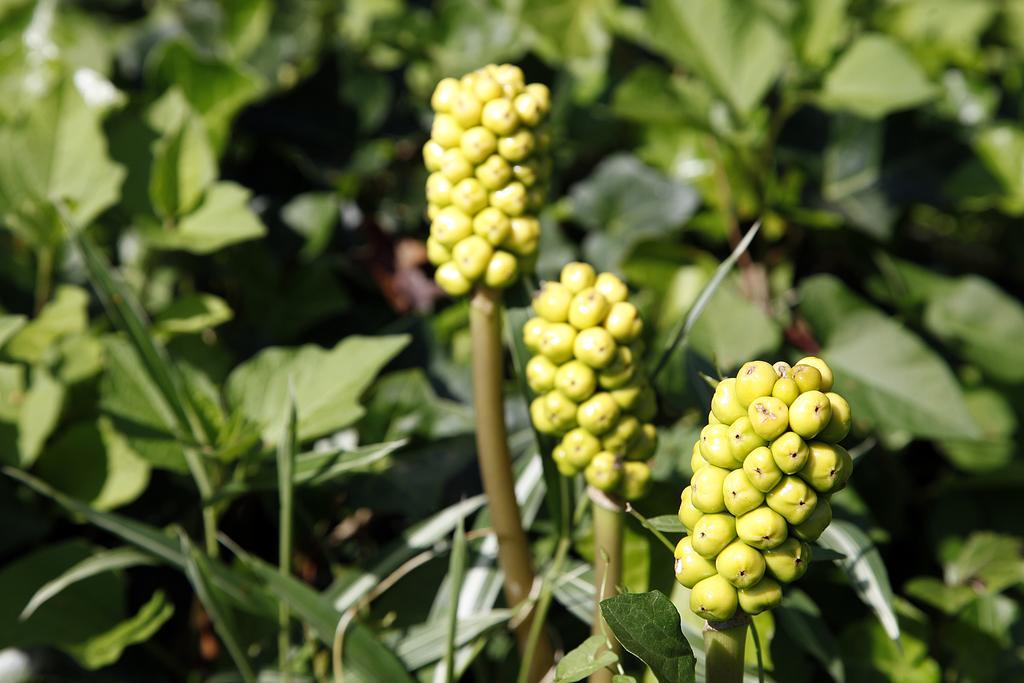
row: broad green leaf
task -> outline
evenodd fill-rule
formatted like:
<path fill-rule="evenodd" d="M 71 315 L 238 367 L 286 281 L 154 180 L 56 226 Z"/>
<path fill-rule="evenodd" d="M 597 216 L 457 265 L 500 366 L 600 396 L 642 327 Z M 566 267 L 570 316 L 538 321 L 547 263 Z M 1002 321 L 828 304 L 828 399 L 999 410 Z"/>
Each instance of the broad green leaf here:
<path fill-rule="evenodd" d="M 143 493 L 149 483 L 150 465 L 131 450 L 125 438 L 114 430 L 110 420 L 102 418 L 96 422 L 78 422 L 65 428 L 51 446 L 45 451 L 36 464 L 35 471 L 43 479 L 66 494 L 88 503 L 97 510 L 108 510 L 130 503 Z"/>
<path fill-rule="evenodd" d="M 327 247 L 333 235 L 335 227 L 339 220 L 340 201 L 337 195 L 331 192 L 311 192 L 296 196 L 282 208 L 281 218 L 290 228 L 307 239 L 302 251 L 304 259 L 311 260 L 322 254 Z"/>
<path fill-rule="evenodd" d="M 391 440 L 415 436 L 429 440 L 437 440 L 463 434 L 471 434 L 474 430 L 472 408 L 465 404 L 439 396 L 423 368 L 410 368 L 389 373 L 379 378 L 367 394 L 365 403 L 366 415 L 360 422 L 359 429 L 362 437 L 374 440 Z"/>
<path fill-rule="evenodd" d="M 185 534 L 180 532 L 181 551 L 185 559 L 185 573 L 210 619 L 216 632 L 225 646 L 245 683 L 255 683 L 256 679 L 245 650 L 239 640 L 237 626 L 232 613 L 227 606 L 221 602 L 220 595 L 215 592 L 211 584 L 211 575 L 208 558 L 195 547 Z"/>
<path fill-rule="evenodd" d="M 66 589 L 33 612 L 31 616 L 23 620 L 18 618 L 31 597 L 48 582 L 91 555 L 94 549 L 82 540 L 75 539 L 30 550 L 0 569 L 0 583 L 4 588 L 0 601 L 0 648 L 48 645 L 64 648 L 85 643 L 91 637 L 115 626 L 124 618 L 124 583 L 121 577 L 108 573 L 87 578 Z"/>
<path fill-rule="evenodd" d="M 549 63 L 562 64 L 576 80 L 575 91 L 581 100 L 589 101 L 599 95 L 606 78 L 608 56 L 612 45 L 612 38 L 608 22 L 617 0 L 570 0 L 563 2 L 547 2 L 543 0 L 527 0 L 522 10 L 523 19 L 534 31 L 534 50 Z"/>
<path fill-rule="evenodd" d="M 266 233 L 265 226 L 249 205 L 250 190 L 233 182 L 221 181 L 211 186 L 195 211 L 183 217 L 172 230 L 154 226 L 143 233 L 150 244 L 156 249 L 179 250 L 202 255 L 208 254 L 238 243 L 263 237 Z"/>
<path fill-rule="evenodd" d="M 822 192 L 825 198 L 831 201 L 838 201 L 862 191 L 868 190 L 877 184 L 880 179 L 885 127 L 884 122 L 841 113 L 832 117 L 829 143 L 825 151 L 822 181 Z"/>
<path fill-rule="evenodd" d="M 619 659 L 615 653 L 607 648 L 607 638 L 601 634 L 591 636 L 574 649 L 567 653 L 558 663 L 555 673 L 555 683 L 573 683 L 589 676 L 593 673 L 617 663 Z"/>
<path fill-rule="evenodd" d="M 54 248 L 62 243 L 64 235 L 52 202 L 65 203 L 77 224 L 87 225 L 102 211 L 117 201 L 126 170 L 110 160 L 102 127 L 102 111 L 87 104 L 71 78 L 64 78 L 49 91 L 39 95 L 21 95 L 23 106 L 17 115 L 0 124 L 0 213 L 6 225 L 37 247 Z"/>
<path fill-rule="evenodd" d="M 612 110 L 618 117 L 646 124 L 679 124 L 685 121 L 683 113 L 686 103 L 683 97 L 674 90 L 672 76 L 667 69 L 651 64 L 644 64 L 631 71 L 615 88 L 612 99 Z"/>
<path fill-rule="evenodd" d="M 833 334 L 842 327 L 846 320 L 854 313 L 873 310 L 871 304 L 849 288 L 837 277 L 827 274 L 820 274 L 806 278 L 800 282 L 799 289 L 800 312 L 805 317 L 819 341 L 827 345 Z"/>
<path fill-rule="evenodd" d="M 1015 437 L 1019 423 L 1013 407 L 1004 394 L 987 387 L 964 389 L 964 398 L 969 412 L 980 431 L 980 438 L 965 440 L 947 439 L 938 443 L 939 448 L 955 466 L 969 472 L 996 471 L 1011 462 L 1017 452 Z"/>
<path fill-rule="evenodd" d="M 939 683 L 942 678 L 942 673 L 938 663 L 929 656 L 929 635 L 925 616 L 904 603 L 900 610 L 900 630 L 902 635 L 898 642 L 889 638 L 885 629 L 874 620 L 868 619 L 855 623 L 843 632 L 840 639 L 848 679 L 852 681 L 864 681 L 881 680 L 905 683 Z"/>
<path fill-rule="evenodd" d="M 64 386 L 58 381 L 42 366 L 38 366 L 32 370 L 32 382 L 24 398 L 18 417 L 18 440 L 19 464 L 23 467 L 31 467 L 42 451 L 45 443 L 57 425 L 64 405 L 65 393 Z"/>
<path fill-rule="evenodd" d="M 692 650 L 681 630 L 679 614 L 670 600 L 660 590 L 641 594 L 621 594 L 601 601 L 601 613 L 623 647 L 647 664 L 661 683 L 692 683 L 695 679 L 695 669 L 696 661 Z"/>
<path fill-rule="evenodd" d="M 266 36 L 274 13 L 275 5 L 271 0 L 240 0 L 221 6 L 225 14 L 224 38 L 231 46 L 233 55 L 240 59 L 247 57 L 257 49 Z"/>
<path fill-rule="evenodd" d="M 209 294 L 193 294 L 179 298 L 163 309 L 155 317 L 153 323 L 154 332 L 161 335 L 190 334 L 213 328 L 231 320 L 234 314 L 226 302 L 219 297 Z"/>
<path fill-rule="evenodd" d="M 87 557 L 69 568 L 57 577 L 49 581 L 39 588 L 22 610 L 19 619 L 24 620 L 30 618 L 35 611 L 52 598 L 73 585 L 95 575 L 136 566 L 152 565 L 157 562 L 150 553 L 143 552 L 132 547 L 121 547 L 108 550 L 102 550 Z"/>
<path fill-rule="evenodd" d="M 262 94 L 265 88 L 263 79 L 244 66 L 198 54 L 196 50 L 183 41 L 168 41 L 152 57 L 150 74 L 153 80 L 166 86 L 178 86 L 194 110 L 202 115 L 216 148 L 221 148 L 226 140 L 230 125 L 237 112 Z"/>
<path fill-rule="evenodd" d="M 1006 293 L 989 280 L 978 276 L 967 276 L 960 279 L 951 287 L 933 297 L 925 310 L 924 322 L 929 331 L 953 345 L 967 361 L 974 364 L 996 380 L 1009 383 L 1024 383 L 1024 307 L 1018 299 Z"/>
<path fill-rule="evenodd" d="M 836 564 L 844 570 L 848 577 L 851 585 L 863 602 L 869 606 L 876 614 L 885 631 L 892 640 L 900 640 L 900 628 L 893 606 L 893 596 L 887 570 L 877 549 L 865 533 L 852 523 L 837 519 L 824 531 L 818 540 L 819 544 L 844 555 L 844 559 L 836 560 Z"/>
<path fill-rule="evenodd" d="M 28 319 L 23 315 L 2 315 L 0 318 L 0 348 L 3 348 L 8 341 L 18 332 L 23 328 Z"/>
<path fill-rule="evenodd" d="M 412 628 L 405 632 L 395 646 L 395 652 L 405 666 L 413 672 L 443 658 L 447 640 L 447 624 L 428 622 Z M 472 615 L 458 620 L 455 639 L 456 646 L 461 647 L 471 642 L 491 630 L 508 622 L 515 615 L 511 609 L 497 609 L 485 613 Z"/>
<path fill-rule="evenodd" d="M 836 387 L 848 398 L 856 418 L 895 432 L 928 438 L 975 438 L 980 434 L 971 417 L 960 389 L 946 364 L 917 337 L 898 323 L 873 310 L 865 310 L 850 315 L 832 335 L 820 355 L 830 364 L 837 376 Z"/>
<path fill-rule="evenodd" d="M 576 184 L 570 190 L 574 217 L 590 231 L 584 246 L 584 252 L 595 267 L 604 270 L 618 270 L 634 245 L 643 240 L 661 237 L 676 233 L 697 209 L 699 197 L 693 188 L 665 177 L 657 171 L 630 155 L 620 154 L 604 160 L 587 179 Z"/>
<path fill-rule="evenodd" d="M 218 172 L 216 156 L 209 140 L 206 128 L 201 119 L 195 116 L 189 116 L 178 129 L 166 135 L 154 144 L 152 167 L 150 173 L 149 195 L 154 209 L 161 218 L 168 220 L 191 212 L 197 205 L 209 186 L 215 181 Z"/>
<path fill-rule="evenodd" d="M 1004 209 L 1015 216 L 1024 212 L 1024 155 L 1024 131 L 1016 125 L 1001 123 L 986 128 L 975 137 L 973 144 L 978 156 L 988 170 L 1001 184 L 1006 196 Z"/>
<path fill-rule="evenodd" d="M 47 352 L 54 344 L 65 336 L 85 331 L 88 324 L 87 308 L 89 300 L 88 293 L 79 287 L 71 285 L 61 285 L 56 289 L 53 299 L 47 303 L 35 318 L 21 328 L 7 343 L 7 354 L 16 359 L 32 364 L 42 361 Z"/>
<path fill-rule="evenodd" d="M 934 577 L 925 576 L 912 579 L 904 586 L 904 593 L 908 596 L 939 610 L 946 614 L 951 616 L 956 614 L 969 604 L 980 597 L 971 587 L 964 585 L 951 586 Z"/>
<path fill-rule="evenodd" d="M 948 60 L 969 65 L 978 59 L 977 53 L 979 40 L 999 11 L 1000 3 L 990 0 L 976 0 L 972 2 L 962 2 L 958 0 L 911 0 L 888 6 L 883 12 L 883 24 L 888 32 L 907 44 L 913 45 L 931 67 L 936 70 L 944 66 Z"/>
<path fill-rule="evenodd" d="M 299 440 L 304 441 L 331 433 L 350 425 L 365 413 L 359 399 L 380 370 L 409 343 L 409 338 L 403 335 L 374 337 L 350 336 L 329 350 L 311 345 L 295 348 L 268 348 L 233 371 L 227 381 L 226 392 L 230 402 L 252 421 L 261 426 L 264 439 L 267 443 L 277 443 L 283 427 L 282 416 L 290 377 L 293 382 L 297 406 Z"/>
<path fill-rule="evenodd" d="M 782 331 L 779 325 L 758 306 L 742 295 L 734 279 L 719 286 L 688 334 L 689 345 L 723 370 L 734 368 L 752 358 L 758 358 L 775 351 L 782 341 Z"/>
<path fill-rule="evenodd" d="M 754 6 L 741 0 L 654 0 L 649 13 L 649 29 L 656 48 L 679 64 L 696 69 L 725 98 L 741 118 L 749 116 L 775 82 L 783 68 L 787 54 L 787 46 L 775 25 Z"/>
<path fill-rule="evenodd" d="M 687 532 L 677 515 L 668 514 L 649 518 L 647 520 L 649 524 L 659 531 L 670 533 L 676 533 L 683 534 Z"/>
<path fill-rule="evenodd" d="M 106 631 L 97 634 L 80 644 L 72 645 L 67 649 L 85 668 L 93 670 L 108 666 L 118 661 L 127 646 L 148 641 L 174 615 L 174 607 L 162 591 L 156 591 L 137 613 Z"/>
<path fill-rule="evenodd" d="M 972 585 L 976 589 L 996 594 L 1012 586 L 1024 583 L 1024 542 L 1021 538 L 987 532 L 977 532 L 972 534 L 964 545 L 956 559 L 945 566 L 945 582 L 950 585 Z"/>
<path fill-rule="evenodd" d="M 800 646 L 814 657 L 825 669 L 836 683 L 844 683 L 845 673 L 838 645 L 818 607 L 808 595 L 799 589 L 791 589 L 786 592 L 783 604 L 774 610 L 778 622 Z"/>
<path fill-rule="evenodd" d="M 899 43 L 881 34 L 866 33 L 860 36 L 842 55 L 826 76 L 820 98 L 821 103 L 828 108 L 846 110 L 867 118 L 879 118 L 895 111 L 915 107 L 935 97 L 938 93 L 914 59 Z"/>
<path fill-rule="evenodd" d="M 848 29 L 849 19 L 847 8 L 850 0 L 803 0 L 803 17 L 798 33 L 799 55 L 809 65 L 816 69 L 825 67 L 844 40 Z"/>

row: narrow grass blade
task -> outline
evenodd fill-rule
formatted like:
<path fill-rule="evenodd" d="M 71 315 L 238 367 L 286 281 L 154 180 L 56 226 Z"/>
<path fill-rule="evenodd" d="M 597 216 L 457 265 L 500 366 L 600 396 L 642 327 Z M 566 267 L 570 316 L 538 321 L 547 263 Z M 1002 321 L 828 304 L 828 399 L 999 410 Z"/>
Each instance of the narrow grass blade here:
<path fill-rule="evenodd" d="M 682 323 L 678 325 L 665 346 L 651 375 L 652 382 L 661 371 L 674 351 L 685 339 L 710 301 L 715 292 L 741 256 L 747 249 L 761 227 L 761 221 L 757 220 L 740 241 L 732 252 L 719 266 L 711 279 L 701 292 Z"/>
<path fill-rule="evenodd" d="M 278 564 L 280 574 L 285 577 L 291 577 L 292 540 L 293 528 L 294 478 L 297 444 L 295 396 L 293 385 L 289 381 L 289 389 L 285 412 L 284 433 L 276 450 L 279 502 L 279 543 Z M 287 680 L 288 674 L 287 662 L 290 645 L 289 631 L 290 613 L 288 602 L 280 599 L 278 613 L 278 640 L 279 668 L 282 676 Z"/>
<path fill-rule="evenodd" d="M 454 533 L 452 549 L 449 560 L 449 570 L 448 575 L 453 599 L 449 600 L 447 639 L 445 646 L 444 659 L 445 677 L 446 683 L 452 683 L 455 679 L 455 644 L 458 621 L 458 605 L 461 589 L 466 567 L 466 540 L 464 519 L 460 519 Z"/>

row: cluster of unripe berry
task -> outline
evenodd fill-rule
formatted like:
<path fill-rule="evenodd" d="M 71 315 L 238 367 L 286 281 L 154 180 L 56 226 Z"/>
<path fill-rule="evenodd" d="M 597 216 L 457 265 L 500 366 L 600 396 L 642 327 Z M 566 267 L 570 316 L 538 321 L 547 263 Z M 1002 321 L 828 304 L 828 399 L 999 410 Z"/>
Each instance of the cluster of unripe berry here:
<path fill-rule="evenodd" d="M 832 391 L 833 373 L 824 360 L 808 356 L 794 365 L 756 361 L 743 364 L 736 377 L 718 382 L 707 421 L 690 456 L 693 473 L 689 486 L 682 491 L 678 516 L 689 533 L 675 547 L 675 572 L 678 582 L 691 589 L 690 608 L 698 615 L 715 622 L 731 618 L 738 609 L 753 615 L 776 606 L 782 599 L 781 583 L 793 582 L 805 573 L 811 556 L 810 542 L 818 538 L 831 521 L 830 495 L 844 488 L 854 466 L 849 453 L 838 443 L 849 433 L 851 418 L 849 403 Z"/>
<path fill-rule="evenodd" d="M 539 432 L 562 437 L 552 454 L 560 472 L 567 477 L 583 471 L 586 481 L 594 488 L 632 500 L 643 496 L 650 479 L 650 470 L 645 461 L 654 453 L 658 435 L 651 421 L 656 414 L 656 397 L 641 365 L 643 324 L 636 306 L 627 301 L 628 289 L 621 279 L 610 273 L 597 274 L 589 264 L 574 262 L 563 267 L 559 281 L 546 282 L 532 302 L 536 316 L 527 321 L 523 329 L 524 343 L 534 354 L 525 371 L 530 388 L 537 396 L 530 404 L 531 419 Z"/>
<path fill-rule="evenodd" d="M 499 289 L 514 282 L 519 272 L 533 264 L 540 236 L 540 225 L 536 215 L 543 203 L 551 167 L 548 158 L 549 134 L 542 128 L 550 108 L 549 88 L 540 83 L 525 84 L 523 72 L 512 64 L 486 66 L 459 79 L 446 78 L 439 82 L 430 100 L 435 113 L 430 139 L 422 149 L 426 168 L 430 172 L 426 184 L 430 236 L 427 242 L 427 258 L 436 266 L 435 279 L 444 292 L 456 296 L 468 293 L 477 282 Z"/>

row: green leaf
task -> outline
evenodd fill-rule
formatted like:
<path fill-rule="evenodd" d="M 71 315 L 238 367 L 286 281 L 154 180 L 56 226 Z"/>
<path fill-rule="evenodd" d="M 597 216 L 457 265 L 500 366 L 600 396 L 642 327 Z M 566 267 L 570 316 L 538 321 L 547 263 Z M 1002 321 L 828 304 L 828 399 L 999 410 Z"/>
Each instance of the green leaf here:
<path fill-rule="evenodd" d="M 101 418 L 96 422 L 78 422 L 63 429 L 55 442 L 44 452 L 35 467 L 37 475 L 66 494 L 88 503 L 97 510 L 109 510 L 132 502 L 142 494 L 149 484 L 150 470 L 148 463 L 133 452 L 124 437 L 115 431 L 109 419 Z"/>
<path fill-rule="evenodd" d="M 690 346 L 724 370 L 734 368 L 751 358 L 757 358 L 776 350 L 782 342 L 782 331 L 779 325 L 758 306 L 742 295 L 734 279 L 717 288 L 700 317 L 693 325 L 688 336 Z"/>
<path fill-rule="evenodd" d="M 452 548 L 450 553 L 448 573 L 449 589 L 454 598 L 449 601 L 444 658 L 445 683 L 453 683 L 456 677 L 455 663 L 456 649 L 456 640 L 458 628 L 459 600 L 461 590 L 466 571 L 466 559 L 467 552 L 466 545 L 465 518 L 460 518 L 453 536 Z"/>
<path fill-rule="evenodd" d="M 996 380 L 1011 383 L 1024 383 L 1024 307 L 1016 298 L 1009 295 L 987 279 L 977 276 L 967 276 L 960 279 L 950 288 L 944 290 L 931 299 L 925 311 L 924 324 L 932 333 L 955 346 L 966 360 L 976 365 Z"/>
<path fill-rule="evenodd" d="M 189 213 L 194 209 L 210 185 L 215 181 L 218 172 L 216 156 L 212 147 L 203 121 L 196 116 L 188 116 L 177 130 L 169 133 L 154 144 L 149 190 L 150 200 L 160 218 L 171 219 Z"/>
<path fill-rule="evenodd" d="M 153 327 L 154 333 L 162 335 L 189 334 L 198 333 L 218 326 L 232 319 L 234 314 L 226 302 L 219 297 L 209 294 L 193 294 L 179 298 L 166 307 L 155 317 Z"/>
<path fill-rule="evenodd" d="M 973 142 L 976 153 L 990 173 L 992 173 L 1002 186 L 1006 194 L 1004 210 L 1016 216 L 1024 212 L 1024 152 L 1024 129 L 1010 124 L 1000 123 L 986 128 L 977 135 Z"/>
<path fill-rule="evenodd" d="M 365 413 L 359 398 L 380 370 L 409 343 L 409 337 L 402 335 L 374 337 L 349 336 L 329 351 L 309 344 L 295 349 L 270 347 L 234 370 L 227 381 L 226 392 L 230 402 L 248 418 L 262 427 L 263 438 L 268 443 L 277 443 L 283 428 L 282 418 L 289 378 L 293 380 L 297 406 L 299 440 L 304 441 L 331 433 L 350 425 Z"/>
<path fill-rule="evenodd" d="M 877 426 L 894 432 L 929 438 L 976 438 L 980 432 L 971 418 L 960 389 L 945 363 L 916 336 L 898 323 L 873 310 L 865 310 L 849 315 L 830 337 L 820 355 L 830 364 L 837 376 L 836 386 L 847 398 L 853 408 L 855 419 L 867 420 Z"/>
<path fill-rule="evenodd" d="M 899 43 L 883 34 L 862 34 L 842 55 L 826 76 L 820 98 L 821 103 L 828 108 L 847 110 L 867 118 L 880 118 L 892 112 L 917 106 L 937 96 L 937 90 L 928 80 L 922 69 Z"/>
<path fill-rule="evenodd" d="M 978 599 L 979 595 L 970 587 L 963 585 L 949 586 L 939 579 L 925 576 L 912 579 L 904 586 L 904 594 L 937 609 L 950 616 L 955 615 L 972 602 Z"/>
<path fill-rule="evenodd" d="M 18 439 L 19 465 L 23 467 L 31 467 L 41 453 L 45 443 L 57 425 L 64 405 L 65 393 L 64 386 L 58 381 L 42 366 L 37 366 L 32 373 L 32 383 L 24 398 L 18 417 Z"/>
<path fill-rule="evenodd" d="M 118 661 L 127 646 L 148 641 L 174 615 L 174 607 L 162 591 L 157 591 L 139 610 L 136 614 L 106 631 L 99 633 L 80 644 L 69 647 L 68 650 L 85 668 L 93 670 L 108 666 Z"/>
<path fill-rule="evenodd" d="M 441 622 L 428 622 L 414 627 L 402 634 L 402 638 L 395 646 L 396 653 L 408 670 L 416 671 L 442 658 L 444 654 L 448 637 L 446 619 Z M 455 639 L 456 646 L 461 647 L 470 643 L 489 631 L 508 622 L 515 615 L 511 609 L 497 609 L 481 614 L 477 614 L 458 620 Z"/>
<path fill-rule="evenodd" d="M 698 195 L 693 188 L 668 178 L 631 155 L 619 154 L 604 160 L 587 179 L 576 184 L 570 190 L 574 217 L 590 231 L 583 248 L 587 258 L 597 268 L 604 270 L 618 270 L 634 245 L 641 241 L 677 233 L 698 207 Z"/>
<path fill-rule="evenodd" d="M 181 549 L 185 559 L 185 573 L 194 589 L 198 598 L 209 616 L 215 630 L 228 651 L 245 683 L 255 683 L 256 679 L 245 651 L 239 641 L 233 615 L 221 601 L 211 585 L 211 575 L 208 558 L 197 549 L 182 531 L 180 535 Z"/>
<path fill-rule="evenodd" d="M 56 86 L 41 95 L 22 95 L 24 105 L 17 115 L 0 124 L 0 212 L 5 224 L 35 246 L 55 248 L 65 239 L 52 202 L 64 202 L 77 224 L 87 225 L 105 209 L 118 200 L 126 169 L 110 160 L 102 127 L 102 109 L 88 106 L 71 78 L 63 78 Z"/>
<path fill-rule="evenodd" d="M 16 332 L 7 344 L 7 354 L 13 358 L 31 364 L 42 361 L 50 348 L 58 341 L 66 336 L 85 331 L 88 324 L 87 308 L 89 300 L 88 293 L 80 287 L 69 285 L 61 285 L 56 289 L 53 299 L 47 303 L 35 318 Z"/>
<path fill-rule="evenodd" d="M 981 431 L 979 439 L 945 439 L 938 444 L 940 449 L 954 465 L 968 472 L 996 471 L 1011 462 L 1017 451 L 1015 436 L 1019 423 L 1012 405 L 1004 394 L 987 387 L 964 389 L 964 397 L 969 413 Z"/>
<path fill-rule="evenodd" d="M 844 555 L 844 559 L 836 560 L 836 564 L 844 570 L 852 586 L 862 601 L 874 611 L 887 634 L 894 641 L 900 639 L 900 628 L 893 606 L 893 596 L 888 574 L 879 552 L 867 535 L 851 522 L 836 519 L 830 524 L 818 539 L 819 544 Z"/>
<path fill-rule="evenodd" d="M 607 21 L 616 4 L 615 0 L 570 0 L 555 3 L 542 0 L 527 0 L 522 9 L 522 18 L 534 31 L 534 48 L 541 57 L 550 63 L 563 65 L 576 81 L 574 90 L 581 100 L 590 101 L 599 95 L 605 83 L 608 58 L 612 43 L 612 38 Z"/>
<path fill-rule="evenodd" d="M 581 680 L 602 669 L 610 667 L 619 661 L 618 656 L 612 651 L 607 648 L 607 639 L 604 635 L 598 634 L 590 637 L 574 649 L 567 653 L 558 663 L 555 673 L 555 683 L 571 683 Z"/>
<path fill-rule="evenodd" d="M 874 310 L 871 304 L 850 289 L 837 277 L 827 274 L 820 274 L 806 278 L 800 282 L 799 289 L 800 312 L 805 317 L 820 341 L 827 345 L 835 332 L 840 329 L 848 318 L 855 313 Z"/>
<path fill-rule="evenodd" d="M 670 533 L 686 533 L 686 530 L 682 523 L 679 519 L 677 515 L 667 514 L 649 518 L 647 520 L 649 524 L 659 531 Z"/>
<path fill-rule="evenodd" d="M 774 610 L 778 622 L 788 633 L 794 641 L 815 658 L 825 669 L 836 683 L 843 683 L 845 679 L 845 672 L 838 645 L 819 609 L 808 595 L 799 589 L 792 589 L 786 592 L 784 603 Z"/>
<path fill-rule="evenodd" d="M 679 64 L 696 69 L 725 98 L 740 117 L 745 118 L 751 114 L 781 73 L 787 54 L 786 44 L 773 23 L 753 6 L 740 0 L 654 0 L 649 15 L 649 30 L 656 48 Z"/>
<path fill-rule="evenodd" d="M 150 245 L 157 249 L 178 250 L 201 255 L 208 254 L 238 243 L 263 237 L 267 233 L 264 224 L 248 205 L 251 194 L 250 190 L 233 182 L 221 181 L 211 187 L 196 210 L 182 218 L 172 230 L 166 230 L 162 227 L 152 227 L 143 233 Z"/>
<path fill-rule="evenodd" d="M 801 24 L 798 38 L 800 56 L 809 65 L 816 69 L 820 69 L 826 66 L 845 38 L 849 22 L 847 8 L 850 0 L 805 0 L 803 3 L 805 15 Z"/>
<path fill-rule="evenodd" d="M 961 585 L 970 584 L 977 590 L 983 590 L 989 593 L 998 593 L 1010 587 L 1024 582 L 1024 542 L 1020 538 L 988 532 L 975 532 L 969 538 L 956 558 L 945 566 L 945 582 L 950 585 Z"/>
<path fill-rule="evenodd" d="M 6 343 L 17 333 L 23 328 L 28 319 L 23 315 L 2 315 L 0 318 L 0 348 L 3 348 Z"/>
<path fill-rule="evenodd" d="M 626 649 L 648 665 L 661 683 L 692 683 L 695 679 L 695 669 L 696 661 L 690 645 L 682 634 L 679 614 L 670 600 L 660 590 L 641 594 L 621 594 L 601 601 L 601 613 L 619 641 Z"/>
<path fill-rule="evenodd" d="M 292 230 L 305 237 L 306 243 L 302 250 L 302 255 L 305 260 L 311 260 L 322 254 L 327 247 L 333 235 L 335 227 L 339 220 L 340 202 L 338 196 L 332 192 L 310 192 L 296 196 L 282 208 L 281 218 Z"/>
<path fill-rule="evenodd" d="M 72 566 L 55 578 L 42 585 L 32 596 L 20 614 L 19 620 L 27 620 L 40 607 L 54 597 L 71 586 L 90 577 L 110 571 L 145 565 L 152 565 L 156 563 L 152 555 L 129 546 L 106 550 L 102 550 L 85 558 Z"/>
<path fill-rule="evenodd" d="M 898 681 L 902 683 L 939 683 L 942 679 L 942 672 L 937 662 L 929 656 L 930 636 L 924 615 L 904 603 L 900 610 L 900 628 L 902 635 L 899 641 L 890 639 L 883 628 L 875 621 L 869 619 L 856 623 L 845 630 L 840 639 L 846 670 L 851 681 L 870 681 L 875 680 Z"/>

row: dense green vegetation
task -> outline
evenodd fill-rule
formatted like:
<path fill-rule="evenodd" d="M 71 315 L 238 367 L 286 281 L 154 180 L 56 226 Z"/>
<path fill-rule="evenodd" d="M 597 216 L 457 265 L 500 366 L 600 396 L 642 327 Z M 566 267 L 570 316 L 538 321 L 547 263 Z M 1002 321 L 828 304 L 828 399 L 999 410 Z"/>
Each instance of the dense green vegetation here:
<path fill-rule="evenodd" d="M 1020 523 L 1024 476 L 1019 422 L 1024 415 L 1024 232 L 1024 2 L 1017 0 L 548 0 L 544 2 L 359 0 L 92 0 L 81 2 L 5 0 L 0 5 L 0 652 L 13 680 L 271 680 L 283 669 L 295 680 L 329 680 L 337 656 L 347 681 L 516 681 L 520 667 L 512 630 L 526 608 L 541 602 L 554 646 L 569 652 L 560 680 L 576 680 L 602 643 L 592 641 L 594 533 L 580 478 L 566 488 L 530 426 L 521 329 L 533 288 L 576 258 L 623 277 L 645 321 L 643 338 L 658 400 L 659 445 L 651 464 L 651 491 L 635 505 L 675 543 L 682 527 L 672 523 L 713 391 L 707 379 L 729 376 L 746 360 L 822 356 L 854 415 L 847 444 L 856 461 L 848 487 L 833 497 L 829 544 L 777 609 L 756 618 L 768 681 L 1024 681 L 1024 532 Z M 433 85 L 491 63 L 511 62 L 551 89 L 551 185 L 534 276 L 506 292 L 507 416 L 522 513 L 541 584 L 525 604 L 505 605 L 476 460 L 469 366 L 469 304 L 442 295 L 427 264 L 423 148 L 430 132 Z M 691 680 L 691 648 L 680 638 L 635 635 L 639 623 L 670 625 L 681 614 L 683 635 L 702 660 L 700 626 L 660 539 L 628 518 L 621 584 L 632 593 L 608 600 L 606 617 L 629 652 L 619 663 L 634 680 Z M 747 647 L 748 680 L 756 680 L 755 648 Z M 724 261 L 726 278 L 704 290 Z"/>

